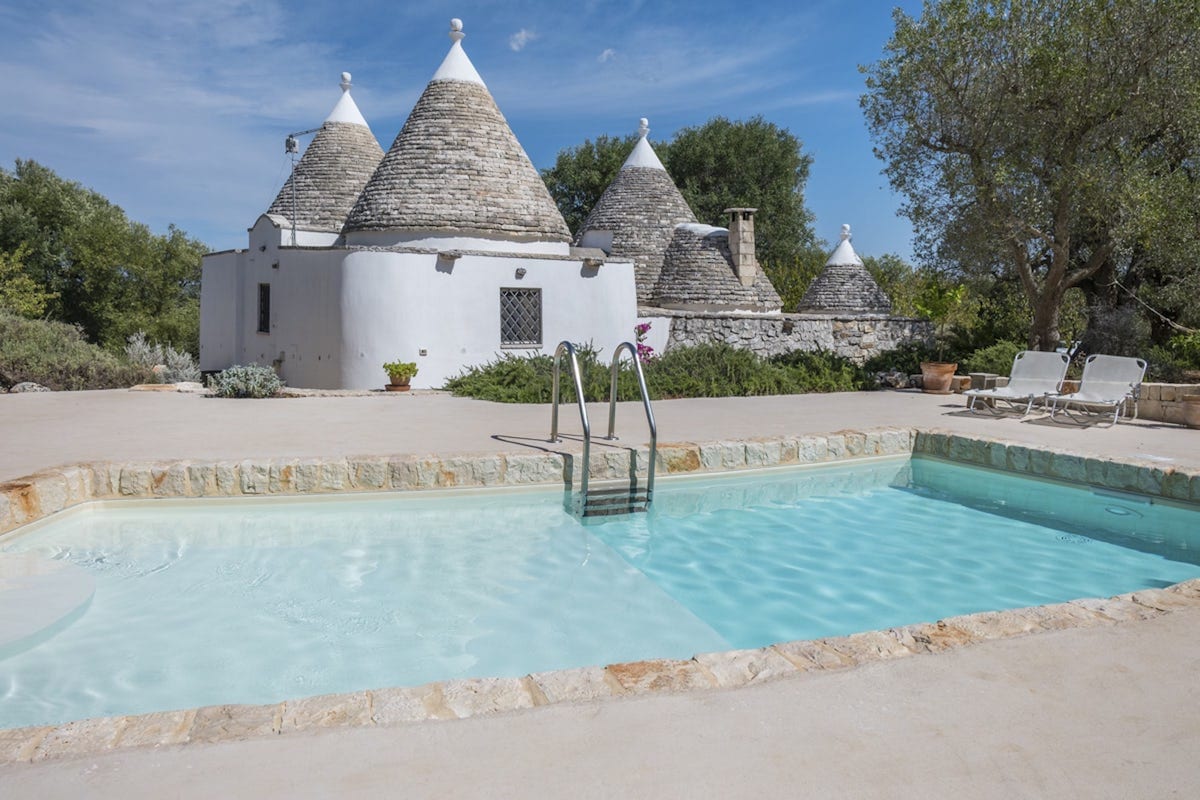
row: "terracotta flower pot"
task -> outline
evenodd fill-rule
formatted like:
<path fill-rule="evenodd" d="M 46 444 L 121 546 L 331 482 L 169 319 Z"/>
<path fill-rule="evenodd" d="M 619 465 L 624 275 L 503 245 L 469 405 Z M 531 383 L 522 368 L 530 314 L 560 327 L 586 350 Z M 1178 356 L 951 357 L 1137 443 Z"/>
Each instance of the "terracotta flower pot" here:
<path fill-rule="evenodd" d="M 407 377 L 403 378 L 389 377 L 390 383 L 384 388 L 388 391 L 409 391 L 411 383 L 411 378 Z"/>
<path fill-rule="evenodd" d="M 944 394 L 950 394 L 952 382 L 958 363 L 935 362 L 921 362 L 923 392 L 927 393 Z"/>

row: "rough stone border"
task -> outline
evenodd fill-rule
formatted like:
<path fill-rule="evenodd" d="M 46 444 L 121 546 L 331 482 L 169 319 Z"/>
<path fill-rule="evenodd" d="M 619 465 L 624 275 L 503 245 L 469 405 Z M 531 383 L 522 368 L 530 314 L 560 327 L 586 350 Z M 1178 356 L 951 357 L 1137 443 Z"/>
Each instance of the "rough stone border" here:
<path fill-rule="evenodd" d="M 916 432 L 912 453 L 933 456 L 964 464 L 993 468 L 1028 476 L 1040 477 L 1116 491 L 1132 492 L 1174 501 L 1200 503 L 1200 469 L 1172 465 L 1146 459 L 1111 459 L 1083 455 L 1060 449 L 1032 447 L 1027 444 L 989 438 L 969 437 L 947 431 L 933 429 Z"/>
<path fill-rule="evenodd" d="M 1086 599 L 1052 605 L 970 615 L 841 637 L 783 643 L 759 649 L 700 654 L 689 660 L 653 660 L 530 674 L 521 678 L 474 678 L 432 683 L 417 687 L 391 688 L 311 697 L 263 705 L 220 705 L 196 709 L 83 720 L 57 725 L 0 730 L 0 764 L 89 756 L 131 748 L 252 739 L 316 729 L 387 726 L 506 713 L 548 705 L 701 690 L 731 689 L 816 672 L 846 669 L 873 662 L 942 652 L 987 641 L 1065 629 L 1098 627 L 1148 619 L 1182 609 L 1200 608 L 1200 578 L 1167 588 L 1133 592 L 1106 599 Z"/>
<path fill-rule="evenodd" d="M 0 535 L 70 507 L 93 500 L 291 495 L 419 490 L 454 487 L 571 486 L 579 480 L 578 454 L 557 452 L 442 456 L 354 456 L 343 458 L 295 458 L 218 461 L 97 462 L 48 470 L 0 484 Z M 700 443 L 660 443 L 657 455 L 657 474 L 709 472 L 776 466 L 825 463 L 863 457 L 912 454 L 915 430 L 906 428 L 842 432 L 833 434 Z M 649 456 L 647 448 L 620 447 L 594 441 L 589 474 L 592 481 L 627 479 L 634 468 L 644 474 Z"/>
<path fill-rule="evenodd" d="M 759 649 L 700 654 L 689 660 L 653 660 L 530 674 L 522 678 L 478 678 L 306 698 L 265 705 L 230 705 L 75 721 L 57 725 L 0 730 L 0 764 L 97 755 L 119 749 L 247 739 L 321 728 L 383 726 L 511 712 L 550 704 L 698 690 L 730 689 L 812 672 L 843 669 L 882 660 L 941 652 L 986 641 L 1055 630 L 1103 626 L 1148 619 L 1185 608 L 1200 608 L 1200 578 L 1169 587 L 1022 609 L 981 613 L 848 636 L 782 643 Z M 563 483 L 576 473 L 571 455 L 548 453 L 486 456 L 248 460 L 237 462 L 170 462 L 79 465 L 45 472 L 0 485 L 0 533 L 89 500 L 116 498 L 187 497 L 405 490 L 452 486 L 507 486 Z M 882 455 L 925 454 L 973 465 L 1185 501 L 1200 501 L 1200 471 L 1141 461 L 1114 461 L 936 430 L 922 431 L 903 428 L 739 441 L 665 444 L 659 448 L 659 469 L 666 473 L 698 473 L 795 464 L 829 463 Z M 618 480 L 649 457 L 644 450 L 615 449 L 592 456 L 592 475 Z"/>

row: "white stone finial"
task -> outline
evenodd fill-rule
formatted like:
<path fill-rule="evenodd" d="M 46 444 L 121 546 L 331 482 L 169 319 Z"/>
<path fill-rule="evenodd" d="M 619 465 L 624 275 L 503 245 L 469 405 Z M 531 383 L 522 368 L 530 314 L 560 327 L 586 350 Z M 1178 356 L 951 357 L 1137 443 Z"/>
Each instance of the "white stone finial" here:
<path fill-rule="evenodd" d="M 455 42 L 459 42 L 465 37 L 465 33 L 463 33 L 463 24 L 461 19 L 453 18 L 450 22 L 450 30 L 449 37 Z"/>
<path fill-rule="evenodd" d="M 352 77 L 350 72 L 342 72 L 340 76 L 341 77 L 340 86 L 343 92 L 348 92 L 351 87 L 351 79 Z"/>
<path fill-rule="evenodd" d="M 648 135 L 649 129 L 648 118 L 640 118 L 639 123 L 638 133 L 640 137 L 644 138 Z"/>
<path fill-rule="evenodd" d="M 842 241 L 848 241 L 851 237 L 851 226 L 848 224 L 843 224 L 841 228 L 841 233 L 840 237 Z"/>

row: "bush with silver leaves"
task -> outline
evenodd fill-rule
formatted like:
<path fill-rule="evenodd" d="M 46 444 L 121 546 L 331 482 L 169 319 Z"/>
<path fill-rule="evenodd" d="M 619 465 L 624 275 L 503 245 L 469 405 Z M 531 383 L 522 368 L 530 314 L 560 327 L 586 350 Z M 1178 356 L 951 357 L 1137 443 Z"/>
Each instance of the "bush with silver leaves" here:
<path fill-rule="evenodd" d="M 191 354 L 185 351 L 177 351 L 169 345 L 148 341 L 143 331 L 129 336 L 125 349 L 126 356 L 131 364 L 153 371 L 157 383 L 198 382 L 201 374 L 197 362 Z M 164 369 L 155 369 L 160 366 Z"/>
<path fill-rule="evenodd" d="M 277 395 L 284 385 L 272 368 L 259 365 L 251 364 L 249 365 L 236 365 L 209 377 L 208 386 L 216 396 L 226 398 L 265 398 Z"/>

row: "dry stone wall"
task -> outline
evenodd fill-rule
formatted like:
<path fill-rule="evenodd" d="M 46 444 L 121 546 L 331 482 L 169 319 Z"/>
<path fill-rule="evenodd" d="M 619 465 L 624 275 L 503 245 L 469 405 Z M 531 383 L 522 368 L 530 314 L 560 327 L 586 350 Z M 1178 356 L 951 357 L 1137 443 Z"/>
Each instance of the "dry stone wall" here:
<path fill-rule="evenodd" d="M 873 356 L 912 341 L 932 341 L 933 325 L 925 320 L 877 315 L 852 315 L 778 314 L 768 315 L 679 312 L 643 309 L 639 315 L 670 318 L 670 332 L 666 348 L 723 342 L 766 357 L 798 350 L 831 352 L 860 364 Z"/>

